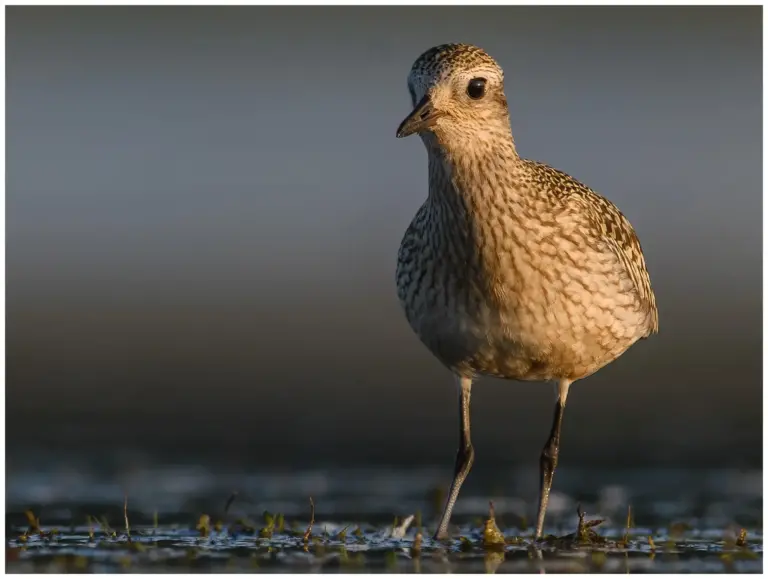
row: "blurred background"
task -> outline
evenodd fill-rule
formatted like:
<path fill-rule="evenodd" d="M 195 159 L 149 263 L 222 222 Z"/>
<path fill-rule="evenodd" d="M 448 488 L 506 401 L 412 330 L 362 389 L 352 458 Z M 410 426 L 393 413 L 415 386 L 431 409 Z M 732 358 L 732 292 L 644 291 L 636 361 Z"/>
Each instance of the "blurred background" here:
<path fill-rule="evenodd" d="M 616 202 L 640 235 L 659 305 L 660 334 L 638 344 L 618 361 L 574 387 L 565 418 L 559 472 L 589 467 L 762 468 L 761 326 L 762 13 L 754 7 L 9 7 L 6 12 L 7 368 L 7 476 L 51 467 L 54 459 L 76 464 L 128 463 L 133 460 L 283 469 L 434 466 L 449 483 L 458 434 L 456 390 L 451 378 L 412 333 L 399 309 L 394 282 L 396 254 L 403 232 L 427 194 L 426 154 L 419 139 L 396 140 L 395 129 L 410 109 L 406 78 L 412 62 L 431 45 L 464 41 L 482 46 L 504 66 L 513 132 L 521 154 L 564 170 Z M 530 466 L 533 491 L 538 455 L 549 431 L 554 398 L 551 385 L 481 380 L 473 397 L 473 434 L 479 471 Z"/>

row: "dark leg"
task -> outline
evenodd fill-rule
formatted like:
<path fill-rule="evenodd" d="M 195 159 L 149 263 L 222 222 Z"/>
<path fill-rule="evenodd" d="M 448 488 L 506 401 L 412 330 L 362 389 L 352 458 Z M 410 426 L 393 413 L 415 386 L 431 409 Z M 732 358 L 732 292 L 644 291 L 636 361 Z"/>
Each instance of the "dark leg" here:
<path fill-rule="evenodd" d="M 540 459 L 540 495 L 535 538 L 538 539 L 542 536 L 545 514 L 548 502 L 554 474 L 558 460 L 562 420 L 569 387 L 571 382 L 563 379 L 558 385 L 558 398 L 556 403 L 552 427 L 549 438 L 542 451 Z"/>
<path fill-rule="evenodd" d="M 451 486 L 450 493 L 434 539 L 442 539 L 447 537 L 447 527 L 461 487 L 472 466 L 474 459 L 474 449 L 471 442 L 470 431 L 470 399 L 472 379 L 463 377 L 459 379 L 460 393 L 460 436 L 459 447 L 456 458 L 454 478 Z"/>

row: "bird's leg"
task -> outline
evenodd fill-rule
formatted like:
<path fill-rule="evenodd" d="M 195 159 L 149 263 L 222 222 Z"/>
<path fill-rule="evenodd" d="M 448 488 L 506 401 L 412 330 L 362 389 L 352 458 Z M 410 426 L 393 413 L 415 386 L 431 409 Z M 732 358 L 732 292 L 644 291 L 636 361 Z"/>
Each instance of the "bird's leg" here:
<path fill-rule="evenodd" d="M 454 476 L 449 496 L 442 515 L 438 529 L 435 535 L 435 539 L 442 539 L 447 537 L 447 527 L 461 487 L 472 466 L 474 459 L 474 449 L 471 442 L 470 431 L 470 398 L 472 382 L 471 378 L 459 377 L 460 435 L 459 448 L 457 453 Z"/>
<path fill-rule="evenodd" d="M 571 382 L 567 380 L 561 380 L 558 385 L 558 395 L 555 408 L 553 423 L 549 438 L 542 451 L 540 459 L 540 490 L 538 512 L 535 538 L 540 539 L 542 535 L 544 520 L 555 470 L 557 465 L 559 451 L 562 420 L 568 392 Z"/>

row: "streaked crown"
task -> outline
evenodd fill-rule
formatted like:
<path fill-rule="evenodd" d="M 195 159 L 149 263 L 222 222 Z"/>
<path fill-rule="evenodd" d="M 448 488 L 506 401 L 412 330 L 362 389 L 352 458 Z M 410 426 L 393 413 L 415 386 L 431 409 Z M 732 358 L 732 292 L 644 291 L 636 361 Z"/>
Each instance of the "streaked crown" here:
<path fill-rule="evenodd" d="M 482 49 L 473 45 L 456 43 L 439 45 L 429 49 L 419 56 L 412 66 L 408 78 L 408 85 L 412 98 L 417 101 L 426 91 L 429 87 L 437 84 L 454 74 L 468 72 L 483 74 L 497 78 L 499 82 L 503 82 L 503 71 L 496 61 Z"/>

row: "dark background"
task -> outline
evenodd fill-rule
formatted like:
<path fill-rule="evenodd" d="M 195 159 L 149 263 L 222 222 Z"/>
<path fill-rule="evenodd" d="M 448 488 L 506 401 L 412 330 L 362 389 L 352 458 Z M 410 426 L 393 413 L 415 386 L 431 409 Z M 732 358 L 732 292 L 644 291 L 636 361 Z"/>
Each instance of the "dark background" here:
<path fill-rule="evenodd" d="M 459 41 L 480 44 L 504 66 L 513 131 L 521 154 L 563 169 L 613 200 L 631 220 L 642 241 L 660 309 L 660 334 L 635 346 L 622 359 L 573 387 L 564 421 L 562 464 L 761 465 L 761 320 L 761 7 L 281 7 L 10 7 L 6 9 L 7 371 L 7 452 L 11 459 L 33 449 L 166 452 L 200 461 L 219 459 L 262 464 L 452 464 L 457 436 L 456 392 L 451 377 L 415 338 L 400 311 L 394 284 L 395 257 L 402 234 L 426 194 L 426 156 L 419 139 L 396 140 L 395 129 L 410 109 L 405 80 L 414 58 L 434 44 Z M 552 385 L 482 380 L 473 397 L 473 435 L 479 464 L 535 464 L 551 424 Z"/>

